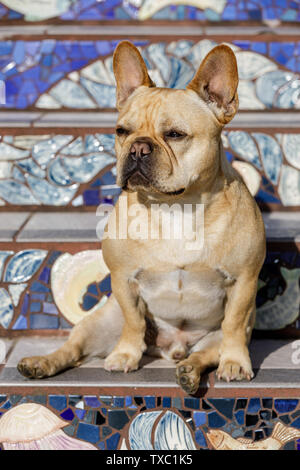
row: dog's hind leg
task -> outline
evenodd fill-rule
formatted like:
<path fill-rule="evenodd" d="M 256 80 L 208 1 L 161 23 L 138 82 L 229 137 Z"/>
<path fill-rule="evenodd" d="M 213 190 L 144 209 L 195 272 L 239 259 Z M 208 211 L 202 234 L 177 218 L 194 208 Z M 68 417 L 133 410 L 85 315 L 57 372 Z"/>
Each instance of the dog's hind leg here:
<path fill-rule="evenodd" d="M 202 373 L 209 367 L 215 367 L 219 365 L 220 350 L 222 338 L 222 330 L 217 330 L 208 334 L 192 347 L 192 353 L 184 360 L 178 363 L 176 371 L 177 382 L 187 393 L 192 394 L 196 393 L 198 389 Z"/>
<path fill-rule="evenodd" d="M 113 295 L 111 295 L 105 305 L 95 312 L 85 317 L 73 328 L 68 339 L 65 344 L 56 351 L 48 355 L 23 358 L 18 364 L 18 369 L 20 373 L 26 377 L 38 379 L 55 375 L 55 374 L 68 368 L 80 365 L 84 359 L 90 356 L 106 357 L 113 349 L 120 337 L 124 321 L 121 309 Z"/>

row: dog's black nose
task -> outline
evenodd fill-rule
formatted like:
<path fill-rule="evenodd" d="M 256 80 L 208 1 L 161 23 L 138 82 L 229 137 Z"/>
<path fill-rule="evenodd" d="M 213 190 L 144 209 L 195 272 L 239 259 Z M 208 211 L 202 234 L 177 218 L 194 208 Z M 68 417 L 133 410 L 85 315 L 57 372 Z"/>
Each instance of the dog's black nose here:
<path fill-rule="evenodd" d="M 133 160 L 138 160 L 136 159 L 147 157 L 152 153 L 153 147 L 153 146 L 149 140 L 140 140 L 142 139 L 135 141 L 132 145 L 130 149 L 130 155 Z"/>

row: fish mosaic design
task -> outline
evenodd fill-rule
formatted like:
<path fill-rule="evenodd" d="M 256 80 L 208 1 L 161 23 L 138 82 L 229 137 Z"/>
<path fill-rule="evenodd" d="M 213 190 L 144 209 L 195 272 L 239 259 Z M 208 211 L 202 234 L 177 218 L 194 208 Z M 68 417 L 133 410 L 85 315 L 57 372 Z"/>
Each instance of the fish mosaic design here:
<path fill-rule="evenodd" d="M 300 430 L 286 426 L 279 422 L 275 424 L 271 437 L 257 441 L 252 441 L 251 439 L 243 438 L 239 438 L 235 439 L 225 432 L 220 430 L 210 430 L 207 434 L 207 438 L 215 450 L 279 450 L 287 443 L 293 440 L 300 438 Z"/>

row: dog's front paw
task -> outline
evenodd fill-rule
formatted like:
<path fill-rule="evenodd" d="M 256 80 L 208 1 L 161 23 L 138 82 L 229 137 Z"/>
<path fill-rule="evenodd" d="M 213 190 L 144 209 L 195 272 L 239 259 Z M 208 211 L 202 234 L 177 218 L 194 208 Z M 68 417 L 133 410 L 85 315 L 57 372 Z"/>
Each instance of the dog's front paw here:
<path fill-rule="evenodd" d="M 217 372 L 217 379 L 222 380 L 229 382 L 235 380 L 239 381 L 246 380 L 250 381 L 254 376 L 251 365 L 249 362 L 242 363 L 239 361 L 230 360 L 226 360 L 220 362 Z"/>
<path fill-rule="evenodd" d="M 40 356 L 36 356 L 32 357 L 24 358 L 18 363 L 17 367 L 18 371 L 24 376 L 31 379 L 39 379 L 50 376 L 55 374 L 55 369 L 53 364 L 46 357 Z"/>
<path fill-rule="evenodd" d="M 186 393 L 191 394 L 196 393 L 199 387 L 200 379 L 200 368 L 190 362 L 188 358 L 185 360 L 180 362 L 177 366 L 176 371 L 176 375 L 177 383 L 183 388 Z"/>
<path fill-rule="evenodd" d="M 104 364 L 104 368 L 108 371 L 124 371 L 125 373 L 136 370 L 138 370 L 140 357 L 126 353 L 112 352 L 106 359 Z"/>

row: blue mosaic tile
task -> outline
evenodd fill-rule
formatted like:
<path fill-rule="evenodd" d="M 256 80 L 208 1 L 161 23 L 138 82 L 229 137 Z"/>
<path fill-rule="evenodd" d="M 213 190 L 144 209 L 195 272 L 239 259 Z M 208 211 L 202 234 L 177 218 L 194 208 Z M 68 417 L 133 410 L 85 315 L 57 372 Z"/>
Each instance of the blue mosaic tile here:
<path fill-rule="evenodd" d="M 85 402 L 89 407 L 96 408 L 100 406 L 100 402 L 96 396 L 85 396 L 84 398 Z"/>
<path fill-rule="evenodd" d="M 124 407 L 125 401 L 123 397 L 113 397 L 113 406 L 116 407 Z"/>
<path fill-rule="evenodd" d="M 109 410 L 108 413 L 108 424 L 112 427 L 119 430 L 121 429 L 128 423 L 129 419 L 125 411 L 119 410 Z"/>
<path fill-rule="evenodd" d="M 206 448 L 207 446 L 207 444 L 203 433 L 200 429 L 195 431 L 195 440 L 199 446 Z"/>
<path fill-rule="evenodd" d="M 195 424 L 197 427 L 202 425 L 206 423 L 207 420 L 206 413 L 201 411 L 197 411 L 193 412 L 193 417 Z"/>
<path fill-rule="evenodd" d="M 155 408 L 156 404 L 156 398 L 154 397 L 149 396 L 145 396 L 144 399 L 146 406 L 148 409 L 153 408 Z"/>
<path fill-rule="evenodd" d="M 249 402 L 247 410 L 250 413 L 257 413 L 260 409 L 261 407 L 260 400 L 255 398 L 253 398 L 249 400 Z"/>
<path fill-rule="evenodd" d="M 30 316 L 30 328 L 33 329 L 57 329 L 59 325 L 59 319 L 55 317 L 41 314 L 33 314 L 31 315 Z"/>
<path fill-rule="evenodd" d="M 274 402 L 274 406 L 276 410 L 280 413 L 284 413 L 292 411 L 297 407 L 299 400 L 295 399 L 289 399 L 283 400 L 285 399 L 279 400 L 281 399 L 275 399 Z"/>
<path fill-rule="evenodd" d="M 232 399 L 220 399 L 216 398 L 218 399 L 211 399 L 207 400 L 217 409 L 215 410 L 221 411 L 223 415 L 232 420 L 232 416 L 234 404 L 234 400 Z"/>
<path fill-rule="evenodd" d="M 78 425 L 78 430 L 77 428 L 76 436 L 80 439 L 82 439 L 87 441 L 91 443 L 95 443 L 99 441 L 100 437 L 99 431 L 99 427 L 91 424 L 83 423 L 80 422 Z"/>
<path fill-rule="evenodd" d="M 27 318 L 20 314 L 12 328 L 14 330 L 24 330 L 28 328 L 27 319 Z"/>
<path fill-rule="evenodd" d="M 234 415 L 236 420 L 239 425 L 244 425 L 245 421 L 245 414 L 244 410 L 240 410 L 234 413 Z"/>
<path fill-rule="evenodd" d="M 187 398 L 184 398 L 184 403 L 185 407 L 193 409 L 199 409 L 200 404 L 200 400 L 196 398 L 192 398 L 191 397 Z"/>
<path fill-rule="evenodd" d="M 166 408 L 170 408 L 171 406 L 171 398 L 167 397 L 163 397 L 162 402 L 163 407 Z"/>
<path fill-rule="evenodd" d="M 56 410 L 61 411 L 67 407 L 67 401 L 66 396 L 62 395 L 49 395 L 49 405 L 56 409 Z"/>
<path fill-rule="evenodd" d="M 218 413 L 213 411 L 214 412 L 210 412 L 207 414 L 208 418 L 208 426 L 211 428 L 219 428 L 223 427 L 226 423 L 225 419 L 221 417 Z"/>
<path fill-rule="evenodd" d="M 81 420 L 84 419 L 86 412 L 86 410 L 76 409 L 75 412 L 76 416 Z"/>
<path fill-rule="evenodd" d="M 107 450 L 113 450 L 117 449 L 120 438 L 120 434 L 118 433 L 115 434 L 106 440 L 106 446 Z"/>
<path fill-rule="evenodd" d="M 64 419 L 68 421 L 72 421 L 74 417 L 74 415 L 73 411 L 69 408 L 59 415 Z"/>
<path fill-rule="evenodd" d="M 31 285 L 30 290 L 33 292 L 50 292 L 50 289 L 44 285 L 37 281 L 34 281 Z"/>

